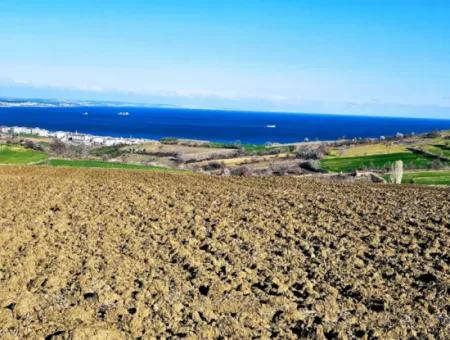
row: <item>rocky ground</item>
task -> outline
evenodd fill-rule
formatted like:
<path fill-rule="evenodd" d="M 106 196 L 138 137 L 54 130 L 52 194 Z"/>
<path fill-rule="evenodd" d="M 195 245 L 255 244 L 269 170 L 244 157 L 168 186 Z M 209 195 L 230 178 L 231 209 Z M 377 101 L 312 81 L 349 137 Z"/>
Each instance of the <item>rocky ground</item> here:
<path fill-rule="evenodd" d="M 204 338 L 249 338 L 253 337 L 310 338 L 448 338 L 450 331 L 450 190 L 424 187 L 331 183 L 299 178 L 218 178 L 199 175 L 127 171 L 0 167 L 0 338 L 93 339 L 146 339 L 154 336 Z"/>

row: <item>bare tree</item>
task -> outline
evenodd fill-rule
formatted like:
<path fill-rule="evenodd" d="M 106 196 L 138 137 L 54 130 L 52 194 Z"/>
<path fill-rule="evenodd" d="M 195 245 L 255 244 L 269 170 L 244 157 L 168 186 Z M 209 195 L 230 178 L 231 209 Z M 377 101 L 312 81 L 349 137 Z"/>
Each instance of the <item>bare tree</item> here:
<path fill-rule="evenodd" d="M 56 138 L 52 140 L 52 141 L 50 144 L 50 149 L 52 152 L 53 153 L 57 155 L 61 155 L 65 154 L 67 150 L 66 146 L 63 142 Z"/>
<path fill-rule="evenodd" d="M 26 148 L 31 149 L 38 151 L 42 151 L 44 150 L 42 146 L 39 144 L 33 142 L 33 141 L 26 139 L 23 143 L 22 145 Z"/>
<path fill-rule="evenodd" d="M 81 158 L 88 158 L 88 157 L 90 153 L 89 147 L 88 146 L 83 144 L 82 146 L 81 144 L 81 151 L 80 149 Z"/>

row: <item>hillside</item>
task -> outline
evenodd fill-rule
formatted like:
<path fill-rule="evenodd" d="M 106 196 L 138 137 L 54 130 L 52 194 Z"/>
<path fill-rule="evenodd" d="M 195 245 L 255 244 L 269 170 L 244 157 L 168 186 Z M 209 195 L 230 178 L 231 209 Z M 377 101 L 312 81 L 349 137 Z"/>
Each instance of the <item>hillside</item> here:
<path fill-rule="evenodd" d="M 450 307 L 448 299 L 450 280 L 450 189 L 410 186 L 370 185 L 323 182 L 314 179 L 286 177 L 222 178 L 193 174 L 115 170 L 2 166 L 0 173 L 0 339 L 12 338 L 135 339 L 159 336 L 214 338 L 221 337 L 243 338 L 276 336 L 284 338 L 311 337 L 332 339 L 337 337 L 404 338 L 409 336 L 445 338 L 450 332 Z"/>

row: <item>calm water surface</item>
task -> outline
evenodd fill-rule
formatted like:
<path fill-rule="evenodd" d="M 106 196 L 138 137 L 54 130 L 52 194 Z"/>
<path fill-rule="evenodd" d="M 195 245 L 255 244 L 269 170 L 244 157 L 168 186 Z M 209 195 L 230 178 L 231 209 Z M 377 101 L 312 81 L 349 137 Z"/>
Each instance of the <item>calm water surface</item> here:
<path fill-rule="evenodd" d="M 297 114 L 254 112 L 184 109 L 120 107 L 22 108 L 0 108 L 0 125 L 13 126 L 41 127 L 50 130 L 75 131 L 97 135 L 147 138 L 156 139 L 164 137 L 174 137 L 227 142 L 240 141 L 244 143 L 287 142 L 303 141 L 306 137 L 312 140 L 329 140 L 342 138 L 390 136 L 398 133 L 425 132 L 438 129 L 450 129 L 450 120 L 347 116 L 312 114 Z M 129 112 L 129 116 L 119 116 L 118 112 Z M 88 115 L 82 114 L 88 111 Z"/>

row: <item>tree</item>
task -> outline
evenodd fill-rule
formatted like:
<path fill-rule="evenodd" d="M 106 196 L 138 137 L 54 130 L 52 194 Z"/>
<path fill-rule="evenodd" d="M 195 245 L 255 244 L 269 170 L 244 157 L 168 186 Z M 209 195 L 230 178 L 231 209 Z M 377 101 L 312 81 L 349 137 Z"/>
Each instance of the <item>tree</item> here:
<path fill-rule="evenodd" d="M 35 147 L 35 145 L 33 141 L 29 140 L 25 140 L 23 144 L 25 148 L 34 149 Z"/>
<path fill-rule="evenodd" d="M 438 159 L 434 159 L 431 163 L 430 165 L 431 169 L 437 170 L 443 168 L 443 163 Z"/>
<path fill-rule="evenodd" d="M 64 155 L 67 150 L 66 146 L 61 140 L 54 138 L 50 144 L 50 149 L 52 152 L 53 153 L 57 155 Z"/>

